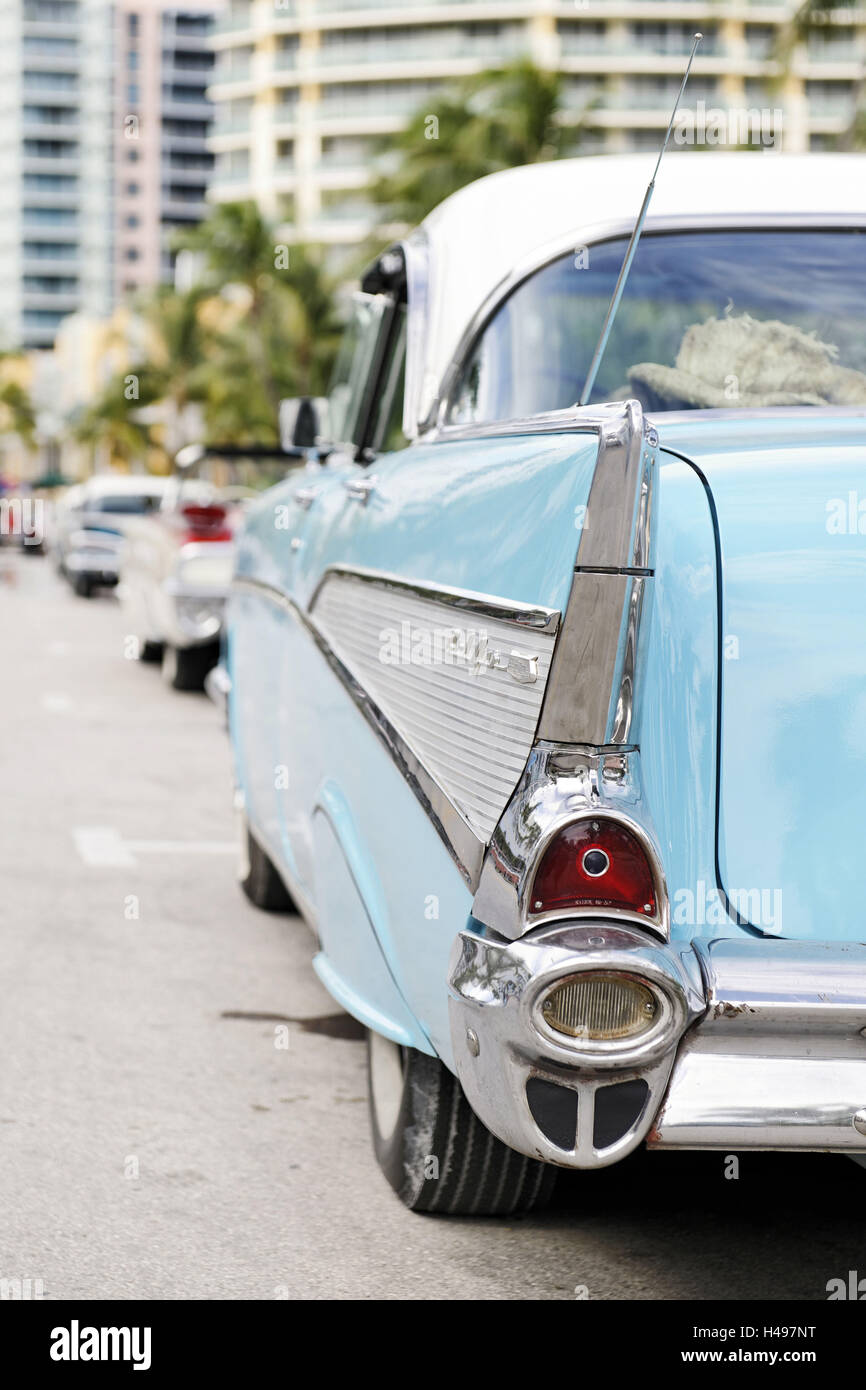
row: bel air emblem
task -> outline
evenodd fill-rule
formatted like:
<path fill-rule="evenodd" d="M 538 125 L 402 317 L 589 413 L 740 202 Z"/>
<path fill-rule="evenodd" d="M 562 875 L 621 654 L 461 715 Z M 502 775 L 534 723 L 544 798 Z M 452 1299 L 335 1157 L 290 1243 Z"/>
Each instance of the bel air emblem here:
<path fill-rule="evenodd" d="M 531 684 L 536 682 L 538 678 L 538 657 L 533 655 L 525 655 L 516 651 L 506 652 L 488 648 L 483 655 L 483 663 L 493 669 L 506 671 L 511 678 L 521 684 Z"/>

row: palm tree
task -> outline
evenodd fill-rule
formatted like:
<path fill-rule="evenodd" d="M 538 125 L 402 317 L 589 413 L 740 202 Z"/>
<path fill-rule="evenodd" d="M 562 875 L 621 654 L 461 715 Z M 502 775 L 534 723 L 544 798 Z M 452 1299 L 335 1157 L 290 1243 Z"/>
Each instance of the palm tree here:
<path fill-rule="evenodd" d="M 134 403 L 128 397 L 127 377 L 120 373 L 108 382 L 101 395 L 71 421 L 72 433 L 79 443 L 90 447 L 92 458 L 100 454 L 110 462 L 117 461 L 127 464 L 143 463 L 146 459 L 150 445 L 149 429 L 135 417 Z"/>
<path fill-rule="evenodd" d="M 835 13 L 850 9 L 850 0 L 802 0 L 790 18 L 781 28 L 775 50 L 775 56 L 779 64 L 781 81 L 790 74 L 794 55 L 798 46 L 807 42 L 810 37 L 819 33 L 833 32 Z M 861 72 L 855 88 L 852 115 L 848 125 L 837 140 L 838 149 L 851 150 L 866 148 L 866 66 L 861 66 Z"/>
<path fill-rule="evenodd" d="M 36 420 L 34 408 L 29 393 L 19 380 L 13 378 L 0 382 L 0 434 L 16 434 L 26 446 L 32 447 L 34 443 Z"/>
<path fill-rule="evenodd" d="M 181 248 L 200 253 L 204 262 L 202 287 L 239 307 L 239 312 L 224 315 L 228 326 L 216 335 L 210 382 L 214 398 L 222 402 L 221 415 L 226 418 L 225 402 L 232 397 L 258 415 L 257 430 L 267 429 L 269 438 L 275 439 L 278 402 L 287 395 L 320 394 L 328 379 L 339 336 L 332 291 L 319 257 L 306 247 L 281 241 L 275 228 L 264 219 L 254 202 L 223 204 L 180 242 Z M 221 355 L 224 369 L 231 363 L 232 374 L 220 382 L 213 379 Z M 245 290 L 246 301 L 237 299 L 228 287 Z M 256 408 L 265 408 L 265 420 Z"/>
<path fill-rule="evenodd" d="M 370 187 L 370 196 L 380 209 L 382 221 L 416 225 L 442 200 L 471 181 L 498 170 L 561 157 L 579 144 L 581 124 L 567 132 L 564 125 L 560 74 L 538 68 L 530 60 L 522 60 L 507 67 L 470 76 L 429 103 L 435 111 L 419 110 L 383 154 L 383 170 Z"/>

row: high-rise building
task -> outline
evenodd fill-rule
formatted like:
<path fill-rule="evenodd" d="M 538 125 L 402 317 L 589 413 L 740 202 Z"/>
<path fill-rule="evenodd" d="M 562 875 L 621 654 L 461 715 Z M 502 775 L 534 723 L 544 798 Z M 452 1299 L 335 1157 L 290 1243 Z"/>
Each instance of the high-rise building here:
<path fill-rule="evenodd" d="M 182 5 L 147 0 L 0 0 L 0 348 L 49 348 L 64 317 L 75 312 L 104 318 L 123 294 L 171 275 L 170 237 L 174 228 L 201 219 L 212 157 L 205 146 L 212 112 L 205 93 L 213 61 L 208 38 L 219 0 L 184 0 Z"/>
<path fill-rule="evenodd" d="M 221 201 L 254 197 L 267 213 L 293 221 L 300 237 L 334 244 L 354 242 L 369 227 L 362 192 L 369 175 L 372 142 L 399 129 L 412 111 L 435 108 L 436 95 L 449 80 L 526 55 L 564 75 L 565 122 L 583 123 L 582 150 L 611 152 L 658 147 L 696 28 L 704 34 L 685 103 L 695 114 L 693 135 L 698 144 L 742 143 L 744 112 L 757 112 L 761 139 L 791 149 L 825 148 L 847 125 L 864 68 L 866 12 L 844 9 L 797 51 L 774 87 L 776 41 L 799 0 L 490 0 L 232 0 L 217 24 L 214 42 L 218 60 L 211 93 L 217 109 L 211 145 L 217 156 L 211 197 Z M 754 144 L 755 116 L 746 139 Z"/>
<path fill-rule="evenodd" d="M 3 0 L 0 11 L 0 271 L 0 343 L 4 347 L 51 345 L 61 317 L 82 307 L 97 315 L 109 311 L 112 297 L 111 256 L 111 116 L 112 96 L 111 7 L 108 0 Z"/>
<path fill-rule="evenodd" d="M 115 291 L 117 298 L 172 275 L 172 240 L 177 229 L 196 224 L 207 212 L 205 196 L 214 161 L 205 144 L 213 113 L 205 91 L 211 79 L 214 56 L 209 41 L 218 0 L 184 0 L 182 7 L 159 0 L 118 0 L 116 17 L 115 84 L 116 97 L 115 144 Z"/>

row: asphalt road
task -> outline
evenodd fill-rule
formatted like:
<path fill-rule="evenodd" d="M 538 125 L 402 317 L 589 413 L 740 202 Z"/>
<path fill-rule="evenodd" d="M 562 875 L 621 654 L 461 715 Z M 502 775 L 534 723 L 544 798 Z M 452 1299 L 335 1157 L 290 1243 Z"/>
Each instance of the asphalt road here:
<path fill-rule="evenodd" d="M 555 1206 L 542 1216 L 501 1221 L 417 1217 L 403 1210 L 377 1171 L 368 1136 L 363 1042 L 313 976 L 313 940 L 300 919 L 261 915 L 242 898 L 234 878 L 228 746 L 217 713 L 203 696 L 175 694 L 163 686 L 158 670 L 125 658 L 123 612 L 111 596 L 76 600 L 43 559 L 0 549 L 0 669 L 2 676 L 0 871 L 0 1278 L 41 1280 L 45 1298 L 677 1299 L 825 1299 L 827 1280 L 866 1270 L 866 1171 L 841 1157 L 745 1155 L 733 1180 L 722 1155 L 642 1155 L 601 1174 L 565 1175 Z M 274 1046 L 281 1018 L 288 1023 L 288 1050 Z"/>

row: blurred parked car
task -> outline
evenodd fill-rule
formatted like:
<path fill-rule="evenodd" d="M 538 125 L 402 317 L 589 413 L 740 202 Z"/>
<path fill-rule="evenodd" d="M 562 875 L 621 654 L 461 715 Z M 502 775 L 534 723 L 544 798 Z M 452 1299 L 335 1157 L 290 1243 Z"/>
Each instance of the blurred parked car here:
<path fill-rule="evenodd" d="M 365 275 L 318 437 L 321 463 L 249 507 L 227 621 L 227 663 L 246 894 L 265 909 L 294 903 L 316 928 L 316 973 L 338 1002 L 367 1026 L 373 1144 L 384 1174 L 412 1210 L 473 1214 L 508 1213 L 544 1202 L 556 1167 L 589 1170 L 615 1163 L 639 1147 L 837 1151 L 866 1159 L 866 947 L 863 943 L 866 671 L 866 501 L 866 160 L 858 155 L 693 154 L 668 160 L 603 354 L 603 330 L 653 157 L 581 158 L 498 173 L 455 194 Z"/>
<path fill-rule="evenodd" d="M 57 507 L 52 547 L 58 572 L 67 578 L 76 593 L 89 598 L 96 587 L 115 586 L 118 581 L 120 556 L 126 526 L 130 519 L 147 515 L 160 505 L 166 481 L 155 476 L 108 474 L 95 476 L 69 490 Z"/>
<path fill-rule="evenodd" d="M 139 638 L 139 656 L 146 661 L 161 660 L 166 680 L 177 690 L 203 689 L 205 677 L 218 660 L 220 629 L 234 563 L 234 534 L 242 511 L 244 491 L 228 493 L 205 479 L 178 475 L 169 479 L 159 508 L 129 524 L 123 560 L 120 596 L 130 615 L 130 630 Z"/>

